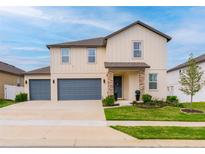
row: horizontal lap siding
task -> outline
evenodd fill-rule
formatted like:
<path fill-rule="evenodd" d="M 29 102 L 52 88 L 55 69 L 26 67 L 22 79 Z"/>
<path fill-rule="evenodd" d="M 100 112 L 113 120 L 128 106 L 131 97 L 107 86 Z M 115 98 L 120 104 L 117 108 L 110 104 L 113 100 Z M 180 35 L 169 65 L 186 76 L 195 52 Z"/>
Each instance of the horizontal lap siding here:
<path fill-rule="evenodd" d="M 30 100 L 50 100 L 51 96 L 50 80 L 48 79 L 30 79 L 29 82 Z"/>

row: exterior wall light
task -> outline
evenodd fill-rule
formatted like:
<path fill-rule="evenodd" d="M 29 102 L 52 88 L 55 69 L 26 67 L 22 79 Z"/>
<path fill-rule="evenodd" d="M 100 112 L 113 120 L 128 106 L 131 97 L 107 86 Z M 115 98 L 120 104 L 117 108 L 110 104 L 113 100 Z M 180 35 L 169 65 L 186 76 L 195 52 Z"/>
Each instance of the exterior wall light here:
<path fill-rule="evenodd" d="M 27 80 L 25 80 L 25 84 L 27 84 Z"/>
<path fill-rule="evenodd" d="M 53 80 L 53 84 L 55 84 L 55 80 Z"/>
<path fill-rule="evenodd" d="M 107 82 L 105 80 L 105 79 L 103 79 L 103 83 Z"/>

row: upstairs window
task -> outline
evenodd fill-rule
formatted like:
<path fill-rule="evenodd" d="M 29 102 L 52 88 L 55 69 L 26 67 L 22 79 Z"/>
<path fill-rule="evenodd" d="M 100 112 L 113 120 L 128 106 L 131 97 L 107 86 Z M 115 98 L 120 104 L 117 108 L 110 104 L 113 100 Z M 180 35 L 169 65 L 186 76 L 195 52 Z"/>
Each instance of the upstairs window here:
<path fill-rule="evenodd" d="M 88 63 L 95 63 L 96 61 L 96 48 L 89 48 L 87 49 L 88 55 Z"/>
<path fill-rule="evenodd" d="M 155 73 L 150 73 L 149 76 L 149 88 L 150 90 L 154 90 L 157 89 L 157 74 Z"/>
<path fill-rule="evenodd" d="M 133 42 L 133 56 L 134 58 L 138 58 L 142 57 L 142 42 L 138 41 L 134 41 L 136 42 Z"/>
<path fill-rule="evenodd" d="M 70 52 L 68 48 L 62 48 L 61 51 L 61 60 L 63 64 L 68 63 L 69 63 L 70 59 Z"/>

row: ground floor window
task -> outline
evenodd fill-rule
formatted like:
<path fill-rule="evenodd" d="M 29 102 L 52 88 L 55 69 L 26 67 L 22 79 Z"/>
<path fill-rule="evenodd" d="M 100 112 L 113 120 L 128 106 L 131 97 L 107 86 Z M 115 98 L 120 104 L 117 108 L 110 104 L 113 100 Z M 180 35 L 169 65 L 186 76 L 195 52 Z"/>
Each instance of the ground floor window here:
<path fill-rule="evenodd" d="M 154 90 L 157 89 L 157 73 L 150 73 L 149 76 L 149 88 L 150 90 Z"/>

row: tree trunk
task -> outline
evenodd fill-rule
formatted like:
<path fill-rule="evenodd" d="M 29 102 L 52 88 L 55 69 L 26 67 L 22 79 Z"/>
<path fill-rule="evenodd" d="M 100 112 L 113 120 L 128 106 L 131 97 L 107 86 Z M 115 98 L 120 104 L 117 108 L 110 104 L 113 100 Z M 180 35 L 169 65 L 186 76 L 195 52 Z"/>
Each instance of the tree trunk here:
<path fill-rule="evenodd" d="M 191 104 L 191 110 L 192 108 L 192 107 L 193 95 L 191 95 L 191 102 L 190 106 Z"/>

